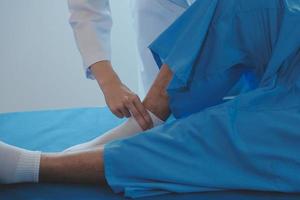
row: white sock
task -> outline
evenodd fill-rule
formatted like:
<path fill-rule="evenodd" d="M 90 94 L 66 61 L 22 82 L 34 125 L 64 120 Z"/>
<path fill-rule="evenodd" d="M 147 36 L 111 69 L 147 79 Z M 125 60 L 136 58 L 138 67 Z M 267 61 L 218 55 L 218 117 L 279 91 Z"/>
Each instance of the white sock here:
<path fill-rule="evenodd" d="M 38 182 L 39 178 L 39 168 L 40 164 L 41 152 L 30 151 L 12 146 L 4 143 L 0 141 L 0 184 L 8 184 L 28 182 Z"/>
<path fill-rule="evenodd" d="M 133 117 L 129 117 L 127 121 L 115 128 L 92 140 L 88 142 L 76 145 L 69 148 L 64 151 L 76 151 L 81 150 L 88 149 L 102 145 L 114 140 L 123 138 L 128 137 L 134 135 L 143 131 Z M 153 114 L 152 112 L 148 111 L 153 122 L 154 127 L 163 124 L 164 122 Z"/>

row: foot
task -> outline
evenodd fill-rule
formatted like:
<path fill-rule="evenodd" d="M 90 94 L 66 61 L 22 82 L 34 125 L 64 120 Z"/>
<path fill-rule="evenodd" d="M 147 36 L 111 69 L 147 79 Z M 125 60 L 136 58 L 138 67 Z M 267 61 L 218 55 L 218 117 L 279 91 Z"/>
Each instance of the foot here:
<path fill-rule="evenodd" d="M 38 182 L 39 176 L 39 169 L 40 159 L 41 153 L 39 152 L 30 151 L 19 148 L 0 142 L 0 184 L 9 184 L 25 182 Z"/>

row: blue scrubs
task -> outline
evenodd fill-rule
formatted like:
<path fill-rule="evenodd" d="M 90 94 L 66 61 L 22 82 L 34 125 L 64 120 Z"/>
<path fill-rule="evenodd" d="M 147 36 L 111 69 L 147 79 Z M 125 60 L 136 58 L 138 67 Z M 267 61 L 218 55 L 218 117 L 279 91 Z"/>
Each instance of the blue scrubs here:
<path fill-rule="evenodd" d="M 171 109 L 177 120 L 129 138 L 113 142 L 105 146 L 104 157 L 106 180 L 115 192 L 121 192 L 130 197 L 139 197 L 174 192 L 179 193 L 238 189 L 289 192 L 300 192 L 300 27 L 300 0 L 198 0 L 169 28 L 150 46 L 159 65 L 167 63 L 175 75 L 168 89 Z M 223 98 L 232 93 L 239 83 L 246 90 L 238 90 L 236 98 L 226 102 Z"/>

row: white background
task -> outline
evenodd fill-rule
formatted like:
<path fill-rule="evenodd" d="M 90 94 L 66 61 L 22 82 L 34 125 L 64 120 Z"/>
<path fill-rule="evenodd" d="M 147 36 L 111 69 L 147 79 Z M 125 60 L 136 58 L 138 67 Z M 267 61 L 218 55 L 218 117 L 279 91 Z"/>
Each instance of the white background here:
<path fill-rule="evenodd" d="M 97 85 L 96 81 L 92 81 L 85 78 L 81 59 L 75 44 L 72 31 L 68 23 L 69 14 L 66 0 L 29 0 L 23 1 L 17 0 L 0 0 L 0 112 L 7 112 L 41 110 L 81 107 L 105 106 L 105 102 L 102 94 Z M 129 0 L 111 0 L 111 4 L 114 22 L 112 41 L 113 52 L 112 57 L 115 69 L 125 83 L 133 90 L 137 92 L 138 88 L 137 54 L 135 41 L 135 37 L 131 22 L 131 12 L 129 4 Z"/>

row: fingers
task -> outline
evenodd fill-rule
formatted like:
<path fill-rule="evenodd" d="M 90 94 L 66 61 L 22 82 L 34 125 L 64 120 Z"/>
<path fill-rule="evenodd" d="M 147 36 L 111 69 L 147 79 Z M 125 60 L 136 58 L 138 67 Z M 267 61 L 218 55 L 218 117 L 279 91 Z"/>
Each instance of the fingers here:
<path fill-rule="evenodd" d="M 145 130 L 149 129 L 153 127 L 153 123 L 150 116 L 144 107 L 138 96 L 134 96 L 126 102 L 126 107 L 127 105 L 128 110 L 130 110 L 133 116 L 142 129 Z"/>
<path fill-rule="evenodd" d="M 126 96 L 123 98 L 125 99 L 120 102 L 122 103 L 119 103 L 116 105 L 109 106 L 110 109 L 113 114 L 119 118 L 124 118 L 124 117 L 128 118 L 132 116 L 131 115 L 130 112 L 126 106 L 126 104 L 128 101 L 128 97 Z"/>
<path fill-rule="evenodd" d="M 136 98 L 134 100 L 134 104 L 136 108 L 141 115 L 144 119 L 148 127 L 147 129 L 153 128 L 153 122 L 150 116 L 150 115 L 142 103 L 138 96 L 136 96 Z"/>
<path fill-rule="evenodd" d="M 128 109 L 131 111 L 132 115 L 135 119 L 139 125 L 143 130 L 147 130 L 148 128 L 147 124 L 145 120 L 139 112 L 135 107 L 136 106 L 132 103 L 134 102 L 129 102 L 127 105 Z"/>
<path fill-rule="evenodd" d="M 122 98 L 122 100 L 119 100 L 117 104 L 114 104 L 109 106 L 112 113 L 119 118 L 129 117 L 133 116 L 139 125 L 144 131 L 153 127 L 153 123 L 151 118 L 148 112 L 137 95 L 133 94 L 134 95 L 127 96 L 127 95 Z"/>
<path fill-rule="evenodd" d="M 131 117 L 130 111 L 126 108 L 128 107 L 124 107 L 121 111 L 124 117 L 128 118 Z"/>
<path fill-rule="evenodd" d="M 121 110 L 122 109 L 114 108 L 110 108 L 111 112 L 116 116 L 119 118 L 124 118 L 124 114 L 123 113 Z"/>

